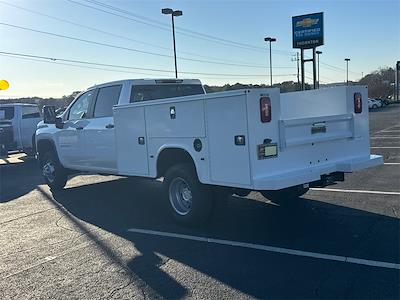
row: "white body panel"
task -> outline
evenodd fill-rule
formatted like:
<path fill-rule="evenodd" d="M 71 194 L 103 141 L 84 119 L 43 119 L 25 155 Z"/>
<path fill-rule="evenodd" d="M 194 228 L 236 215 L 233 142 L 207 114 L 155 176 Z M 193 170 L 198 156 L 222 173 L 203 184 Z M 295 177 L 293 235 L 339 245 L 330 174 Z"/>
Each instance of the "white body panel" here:
<path fill-rule="evenodd" d="M 185 150 L 192 158 L 200 181 L 205 184 L 218 185 L 256 190 L 274 190 L 319 180 L 323 175 L 335 172 L 351 172 L 382 163 L 382 157 L 370 155 L 368 123 L 368 113 L 367 90 L 364 86 L 341 87 L 299 92 L 280 94 L 279 89 L 253 89 L 129 103 L 130 91 L 133 84 L 142 85 L 149 81 L 136 81 L 128 80 L 110 84 L 123 84 L 118 106 L 113 106 L 113 117 L 81 120 L 83 127 L 81 136 L 72 124 L 65 123 L 64 129 L 58 130 L 52 125 L 39 125 L 37 140 L 50 138 L 54 141 L 61 162 L 64 166 L 79 170 L 132 176 L 157 177 L 157 161 L 163 150 L 173 148 Z M 272 121 L 262 124 L 260 117 L 260 96 L 267 96 L 271 99 Z M 276 157 L 260 159 L 258 155 L 258 146 L 266 143 L 277 144 L 278 153 Z M 362 113 L 354 113 L 354 95 L 361 92 L 363 106 Z M 235 145 L 235 136 L 245 136 L 245 145 Z M 201 151 L 195 151 L 194 140 L 199 139 L 203 145 Z M 325 127 L 321 133 L 312 129 L 319 126 Z M 114 124 L 116 128 L 106 129 L 106 124 Z"/>
<path fill-rule="evenodd" d="M 36 129 L 38 123 L 43 119 L 39 116 L 27 116 L 25 113 L 27 108 L 33 111 L 39 112 L 38 106 L 34 104 L 11 103 L 7 104 L 1 105 L 1 107 L 13 107 L 14 111 L 14 117 L 10 120 L 2 120 L 0 117 L 0 122 L 6 121 L 11 122 L 13 129 L 13 133 L 14 145 L 13 149 L 7 149 L 10 150 L 16 150 L 23 151 L 32 148 L 32 139 L 35 134 Z"/>
<path fill-rule="evenodd" d="M 260 89 L 218 93 L 129 104 L 115 107 L 114 110 L 117 134 L 121 130 L 121 138 L 117 140 L 118 173 L 122 175 L 131 175 L 136 174 L 121 166 L 135 165 L 138 159 L 132 151 L 130 156 L 126 149 L 133 149 L 138 137 L 130 139 L 124 138 L 127 124 L 132 128 L 146 128 L 140 134 L 146 133 L 147 160 L 144 151 L 140 154 L 144 161 L 149 161 L 148 177 L 156 177 L 156 164 L 158 152 L 167 147 L 184 149 L 191 155 L 195 163 L 199 178 L 202 183 L 260 190 L 278 189 L 319 180 L 322 175 L 334 172 L 348 172 L 382 163 L 381 156 L 370 156 L 369 146 L 367 91 L 365 87 L 337 87 L 335 88 L 280 94 L 278 89 Z M 257 145 L 263 144 L 264 138 L 278 144 L 278 157 L 259 160 L 257 156 Z M 268 95 L 272 103 L 272 121 L 267 124 L 260 121 L 259 100 L 261 95 Z M 363 110 L 361 114 L 354 114 L 354 92 L 361 92 L 363 101 Z M 235 135 L 244 135 L 247 143 L 242 146 L 234 145 Z M 312 133 L 311 128 L 318 123 L 324 124 L 326 132 Z M 203 142 L 202 152 L 195 152 L 193 142 L 197 137 Z M 144 111 L 145 120 L 130 117 Z M 170 115 L 170 108 L 176 109 L 176 118 L 172 119 Z"/>

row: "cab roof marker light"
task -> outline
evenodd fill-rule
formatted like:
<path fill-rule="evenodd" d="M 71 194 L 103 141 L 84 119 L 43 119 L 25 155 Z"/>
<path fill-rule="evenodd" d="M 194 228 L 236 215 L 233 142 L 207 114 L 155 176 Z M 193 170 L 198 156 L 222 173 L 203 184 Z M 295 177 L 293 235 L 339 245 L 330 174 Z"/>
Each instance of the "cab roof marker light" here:
<path fill-rule="evenodd" d="M 156 83 L 159 84 L 168 84 L 177 83 L 181 83 L 184 81 L 181 79 L 164 79 L 162 80 L 156 80 Z"/>

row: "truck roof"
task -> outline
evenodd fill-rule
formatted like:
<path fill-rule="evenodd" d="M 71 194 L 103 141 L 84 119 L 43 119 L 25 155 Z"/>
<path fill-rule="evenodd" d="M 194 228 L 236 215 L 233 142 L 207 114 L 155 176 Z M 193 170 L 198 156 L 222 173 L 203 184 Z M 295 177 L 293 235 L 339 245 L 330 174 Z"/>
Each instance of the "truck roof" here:
<path fill-rule="evenodd" d="M 37 104 L 27 103 L 0 103 L 0 107 L 2 107 L 9 106 L 7 107 L 14 106 L 37 106 L 35 107 L 39 106 Z"/>
<path fill-rule="evenodd" d="M 100 84 L 92 86 L 87 89 L 88 90 L 101 87 L 103 86 L 107 86 L 111 84 L 121 84 L 144 85 L 166 84 L 184 84 L 201 85 L 201 81 L 198 79 L 182 79 L 168 78 L 165 78 L 161 79 L 130 79 L 115 81 Z"/>

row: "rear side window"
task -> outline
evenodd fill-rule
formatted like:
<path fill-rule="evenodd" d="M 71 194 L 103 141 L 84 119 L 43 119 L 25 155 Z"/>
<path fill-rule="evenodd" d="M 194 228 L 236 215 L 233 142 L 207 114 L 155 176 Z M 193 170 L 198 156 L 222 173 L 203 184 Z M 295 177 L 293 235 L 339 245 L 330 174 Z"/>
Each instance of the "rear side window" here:
<path fill-rule="evenodd" d="M 39 118 L 41 117 L 40 114 L 38 107 L 32 106 L 23 106 L 22 109 L 22 119 Z"/>
<path fill-rule="evenodd" d="M 14 118 L 14 107 L 0 107 L 0 120 L 10 120 Z"/>
<path fill-rule="evenodd" d="M 153 100 L 157 99 L 179 97 L 200 94 L 204 94 L 204 91 L 201 85 L 197 84 L 179 84 L 181 85 L 173 84 L 165 84 L 163 85 L 136 85 L 132 86 L 131 94 L 130 98 L 130 102 Z"/>
<path fill-rule="evenodd" d="M 119 99 L 122 86 L 123 85 L 114 85 L 116 86 L 112 86 L 101 88 L 100 87 L 98 94 L 94 110 L 94 117 L 105 117 L 112 116 L 112 107 L 117 104 Z"/>

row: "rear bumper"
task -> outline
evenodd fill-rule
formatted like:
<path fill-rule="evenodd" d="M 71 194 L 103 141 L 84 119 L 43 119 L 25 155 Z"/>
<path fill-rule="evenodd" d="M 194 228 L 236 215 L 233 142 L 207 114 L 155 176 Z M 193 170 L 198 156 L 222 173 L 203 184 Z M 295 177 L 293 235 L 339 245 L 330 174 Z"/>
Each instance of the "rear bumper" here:
<path fill-rule="evenodd" d="M 335 172 L 343 172 L 348 173 L 383 164 L 383 160 L 382 156 L 376 155 L 370 155 L 369 158 L 359 158 L 346 160 L 328 164 L 323 164 L 316 166 L 310 167 L 288 172 L 284 172 L 270 176 L 257 177 L 253 179 L 254 190 L 277 190 L 301 184 L 313 182 L 321 179 L 321 175 L 328 174 Z"/>

